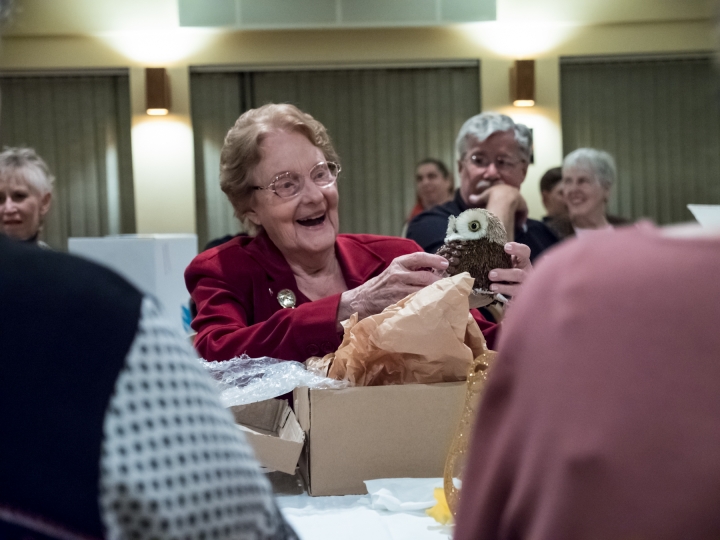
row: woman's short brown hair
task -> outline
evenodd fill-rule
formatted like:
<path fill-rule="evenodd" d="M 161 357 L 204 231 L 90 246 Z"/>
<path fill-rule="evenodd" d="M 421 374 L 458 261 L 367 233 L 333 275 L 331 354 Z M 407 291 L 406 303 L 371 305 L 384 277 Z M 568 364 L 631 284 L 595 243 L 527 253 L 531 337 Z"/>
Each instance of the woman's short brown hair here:
<path fill-rule="evenodd" d="M 270 104 L 249 110 L 242 114 L 226 135 L 220 158 L 220 187 L 228 197 L 234 208 L 236 217 L 242 221 L 244 226 L 251 234 L 257 232 L 257 228 L 244 217 L 250 209 L 251 198 L 254 192 L 251 176 L 262 158 L 260 147 L 263 141 L 269 134 L 279 131 L 296 132 L 305 136 L 310 142 L 321 150 L 326 160 L 339 163 L 339 158 L 323 125 L 308 114 L 303 112 L 291 104 Z"/>

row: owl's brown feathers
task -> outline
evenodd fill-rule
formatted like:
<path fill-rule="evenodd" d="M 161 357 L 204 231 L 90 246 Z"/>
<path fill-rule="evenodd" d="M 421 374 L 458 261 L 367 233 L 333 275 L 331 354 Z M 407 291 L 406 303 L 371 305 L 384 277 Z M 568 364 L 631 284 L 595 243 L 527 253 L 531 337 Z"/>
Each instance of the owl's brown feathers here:
<path fill-rule="evenodd" d="M 503 246 L 496 243 L 481 240 L 453 241 L 440 248 L 438 254 L 445 256 L 442 250 L 447 248 L 452 251 L 458 253 L 458 262 L 449 266 L 447 270 L 449 275 L 456 275 L 463 272 L 468 272 L 475 280 L 473 288 L 489 292 L 491 283 L 488 276 L 490 271 L 497 268 L 512 268 L 511 256 L 505 252 Z"/>
<path fill-rule="evenodd" d="M 467 271 L 475 279 L 474 290 L 489 291 L 491 283 L 487 274 L 492 270 L 498 268 L 512 268 L 512 257 L 504 251 L 506 235 L 502 222 L 494 215 L 483 209 L 469 209 L 455 217 L 450 217 L 445 244 L 436 252 L 450 261 L 447 271 L 451 276 Z"/>

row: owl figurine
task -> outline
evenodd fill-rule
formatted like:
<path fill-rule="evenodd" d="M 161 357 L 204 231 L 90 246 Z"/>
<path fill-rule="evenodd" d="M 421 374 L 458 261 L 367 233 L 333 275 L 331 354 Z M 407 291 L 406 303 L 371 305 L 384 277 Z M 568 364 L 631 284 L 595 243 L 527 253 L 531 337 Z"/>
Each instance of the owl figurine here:
<path fill-rule="evenodd" d="M 494 268 L 512 268 L 511 256 L 504 251 L 504 246 L 507 241 L 505 229 L 500 219 L 485 209 L 471 208 L 456 216 L 451 216 L 448 221 L 448 226 L 444 244 L 436 253 L 450 260 L 452 257 L 458 260 L 457 264 L 451 263 L 447 270 L 448 275 L 456 275 L 463 272 L 468 272 L 475 279 L 474 288 L 476 292 L 491 294 L 488 273 Z"/>

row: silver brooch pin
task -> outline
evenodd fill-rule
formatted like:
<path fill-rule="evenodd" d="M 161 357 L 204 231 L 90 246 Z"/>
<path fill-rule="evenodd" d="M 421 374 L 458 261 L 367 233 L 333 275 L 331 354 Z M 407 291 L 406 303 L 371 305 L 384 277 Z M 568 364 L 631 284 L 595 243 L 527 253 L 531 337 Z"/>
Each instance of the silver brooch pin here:
<path fill-rule="evenodd" d="M 294 308 L 296 304 L 296 297 L 293 291 L 289 289 L 282 289 L 277 295 L 277 299 L 280 305 L 284 308 Z"/>

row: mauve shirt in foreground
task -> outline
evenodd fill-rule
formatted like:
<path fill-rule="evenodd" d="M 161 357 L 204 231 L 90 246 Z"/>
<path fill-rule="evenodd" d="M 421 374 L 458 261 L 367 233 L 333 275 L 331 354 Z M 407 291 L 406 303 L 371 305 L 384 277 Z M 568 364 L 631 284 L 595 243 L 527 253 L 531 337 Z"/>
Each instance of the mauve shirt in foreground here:
<path fill-rule="evenodd" d="M 588 539 L 720 539 L 720 237 L 684 239 L 666 237 L 657 229 L 646 225 L 573 240 L 546 255 L 509 311 L 498 347 L 500 354 L 492 372 L 475 429 L 462 490 L 455 540 L 512 539 L 543 540 Z"/>

